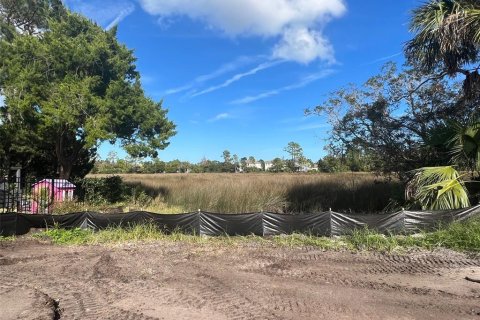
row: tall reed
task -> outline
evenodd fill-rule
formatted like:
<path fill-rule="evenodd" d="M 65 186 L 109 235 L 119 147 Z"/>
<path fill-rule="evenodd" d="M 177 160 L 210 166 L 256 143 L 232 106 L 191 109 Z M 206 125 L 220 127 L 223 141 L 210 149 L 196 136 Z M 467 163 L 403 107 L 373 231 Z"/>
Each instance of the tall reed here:
<path fill-rule="evenodd" d="M 230 213 L 267 211 L 274 212 L 316 212 L 330 209 L 345 212 L 380 212 L 392 203 L 403 201 L 403 186 L 397 181 L 392 180 L 386 181 L 371 174 L 363 173 L 309 174 L 227 174 L 214 173 L 210 174 L 125 174 L 121 175 L 125 183 L 139 187 L 156 200 L 157 205 L 165 207 L 164 203 L 175 208 L 181 207 L 186 211 L 193 211 L 200 209 L 205 211 Z"/>

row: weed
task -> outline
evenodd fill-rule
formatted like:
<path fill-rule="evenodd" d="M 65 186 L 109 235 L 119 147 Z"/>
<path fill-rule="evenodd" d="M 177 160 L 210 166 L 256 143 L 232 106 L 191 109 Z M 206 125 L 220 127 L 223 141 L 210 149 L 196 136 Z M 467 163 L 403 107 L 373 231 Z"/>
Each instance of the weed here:
<path fill-rule="evenodd" d="M 367 228 L 352 231 L 350 235 L 334 238 L 300 234 L 283 235 L 267 237 L 253 236 L 227 236 L 209 237 L 186 234 L 178 230 L 167 234 L 153 224 L 141 224 L 124 227 L 112 227 L 96 232 L 80 229 L 70 229 L 70 230 L 55 228 L 33 235 L 33 237 L 48 239 L 57 244 L 69 244 L 73 245 L 86 244 L 106 244 L 142 241 L 157 241 L 180 242 L 211 245 L 238 245 L 244 243 L 254 243 L 262 245 L 273 245 L 293 247 L 310 246 L 328 250 L 339 250 L 343 249 L 354 250 L 383 251 L 399 251 L 413 247 L 432 249 L 439 247 L 449 248 L 459 251 L 474 252 L 480 252 L 480 217 L 462 222 L 457 222 L 444 226 L 433 232 L 426 232 L 415 235 L 384 235 Z"/>
<path fill-rule="evenodd" d="M 15 240 L 17 238 L 14 236 L 0 236 L 0 243 L 3 242 L 10 242 Z"/>

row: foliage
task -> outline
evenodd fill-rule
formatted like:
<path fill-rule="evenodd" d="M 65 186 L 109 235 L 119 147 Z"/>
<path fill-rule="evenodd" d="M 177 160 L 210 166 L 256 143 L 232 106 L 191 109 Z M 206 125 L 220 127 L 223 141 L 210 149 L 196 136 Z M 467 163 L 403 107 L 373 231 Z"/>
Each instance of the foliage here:
<path fill-rule="evenodd" d="M 427 167 L 416 170 L 415 177 L 411 180 L 407 189 L 407 197 L 412 199 L 418 202 L 424 210 L 438 210 L 455 209 L 469 207 L 470 203 L 465 186 L 458 172 L 451 166 L 445 166 L 443 167 Z"/>
<path fill-rule="evenodd" d="M 49 229 L 42 233 L 34 235 L 35 237 L 40 238 L 47 237 L 53 242 L 57 244 L 66 244 L 73 245 L 86 244 L 93 234 L 93 231 L 84 229 L 76 228 L 68 230 L 56 227 L 56 228 Z"/>
<path fill-rule="evenodd" d="M 153 224 L 135 225 L 126 228 L 114 227 L 96 232 L 80 229 L 67 230 L 58 228 L 50 229 L 32 236 L 36 238 L 48 239 L 57 244 L 68 245 L 91 244 L 106 244 L 136 241 L 177 241 L 211 245 L 237 245 L 255 243 L 262 245 L 273 245 L 293 247 L 311 246 L 331 250 L 347 249 L 352 250 L 386 251 L 388 252 L 405 250 L 411 248 L 424 248 L 429 250 L 442 247 L 460 251 L 476 253 L 480 252 L 480 219 L 476 217 L 465 221 L 456 222 L 443 226 L 432 232 L 425 232 L 415 236 L 393 235 L 383 235 L 369 229 L 356 229 L 350 235 L 337 238 L 319 237 L 311 235 L 295 234 L 276 236 L 266 238 L 255 236 L 236 236 L 202 237 L 184 234 L 179 231 L 167 234 Z M 0 237 L 0 241 L 14 241 L 13 237 L 4 238 Z"/>
<path fill-rule="evenodd" d="M 287 145 L 284 149 L 284 151 L 288 153 L 290 156 L 292 161 L 294 161 L 294 162 L 300 158 L 303 154 L 303 150 L 301 146 L 297 143 L 292 141 L 287 144 Z"/>
<path fill-rule="evenodd" d="M 231 163 L 232 161 L 232 159 L 231 154 L 229 150 L 224 150 L 222 154 L 222 158 L 224 159 L 224 163 Z"/>
<path fill-rule="evenodd" d="M 350 171 L 355 172 L 368 172 L 372 170 L 370 165 L 371 157 L 365 154 L 364 150 L 357 149 L 350 147 L 347 151 L 339 155 L 332 152 L 325 156 L 317 162 L 318 171 L 327 173 L 342 172 Z"/>
<path fill-rule="evenodd" d="M 452 249 L 460 251 L 480 252 L 480 217 L 475 217 L 468 220 L 449 224 L 445 226 L 440 226 L 436 231 L 429 233 L 424 233 L 422 238 L 417 238 L 416 245 L 430 249 L 440 247 Z"/>
<path fill-rule="evenodd" d="M 135 59 L 131 51 L 117 41 L 116 30 L 105 31 L 84 17 L 66 12 L 61 18 L 48 20 L 48 27 L 38 35 L 18 34 L 8 41 L 3 38 L 0 42 L 0 53 L 2 58 L 0 87 L 5 98 L 5 106 L 0 107 L 1 124 L 13 139 L 17 140 L 15 146 L 35 150 L 35 142 L 42 141 L 51 146 L 56 159 L 60 176 L 67 179 L 71 174 L 73 166 L 83 152 L 92 152 L 101 141 L 119 142 L 126 151 L 134 157 L 157 156 L 159 149 L 165 148 L 168 144 L 167 140 L 175 133 L 173 123 L 166 119 L 167 110 L 163 109 L 161 103 L 157 103 L 146 97 L 141 87 L 140 78 L 134 64 Z"/>
<path fill-rule="evenodd" d="M 66 11 L 61 0 L 0 0 L 0 38 L 12 39 L 17 32 L 30 35 L 37 34 L 42 30 L 48 28 L 49 20 L 54 19 L 58 19 L 66 15 Z"/>
<path fill-rule="evenodd" d="M 277 157 L 272 160 L 272 165 L 269 169 L 270 172 L 284 172 L 286 166 L 285 161 Z"/>
<path fill-rule="evenodd" d="M 356 150 L 369 157 L 371 169 L 388 173 L 397 173 L 403 178 L 406 172 L 421 167 L 445 164 L 448 160 L 444 146 L 434 144 L 435 134 L 445 127 L 447 121 L 455 120 L 463 123 L 478 106 L 474 103 L 457 103 L 459 91 L 455 84 L 441 79 L 432 81 L 414 90 L 427 77 L 412 68 L 399 73 L 395 64 L 390 63 L 384 66 L 382 73 L 369 79 L 362 87 L 350 86 L 332 93 L 326 101 L 313 109 L 307 110 L 307 114 L 328 115 L 332 128 L 330 140 L 330 149 L 335 154 L 342 154 L 344 150 Z"/>
<path fill-rule="evenodd" d="M 317 162 L 317 166 L 319 171 L 325 173 L 342 172 L 347 171 L 347 167 L 342 164 L 342 159 L 331 155 L 327 155 L 321 159 Z"/>
<path fill-rule="evenodd" d="M 14 236 L 0 236 L 0 243 L 5 242 L 12 242 L 16 240 L 16 237 Z"/>
<path fill-rule="evenodd" d="M 449 147 L 453 162 L 459 164 L 463 164 L 473 172 L 476 171 L 480 177 L 480 118 L 472 118 L 467 125 L 462 125 L 461 123 L 453 121 L 450 123 L 453 133 L 450 139 L 447 143 Z"/>
<path fill-rule="evenodd" d="M 354 230 L 351 235 L 344 237 L 344 241 L 351 247 L 362 250 L 391 251 L 416 247 L 428 249 L 443 248 L 476 253 L 480 252 L 480 217 L 475 217 L 464 221 L 455 222 L 440 226 L 434 232 L 423 232 L 415 236 L 395 235 L 382 235 L 373 230 L 367 228 Z"/>
<path fill-rule="evenodd" d="M 408 42 L 405 49 L 408 61 L 413 65 L 427 74 L 438 73 L 435 77 L 441 77 L 445 75 L 454 76 L 461 74 L 465 77 L 463 83 L 464 94 L 467 98 L 478 97 L 478 90 L 480 86 L 480 77 L 478 73 L 478 67 L 472 69 L 468 68 L 479 61 L 480 27 L 480 3 L 476 0 L 432 0 L 415 9 L 410 24 L 410 29 L 416 36 Z"/>
<path fill-rule="evenodd" d="M 115 203 L 124 201 L 130 193 L 124 184 L 120 176 L 110 176 L 103 178 L 86 178 L 76 181 L 77 191 L 80 196 L 80 201 L 84 201 L 90 203 Z"/>

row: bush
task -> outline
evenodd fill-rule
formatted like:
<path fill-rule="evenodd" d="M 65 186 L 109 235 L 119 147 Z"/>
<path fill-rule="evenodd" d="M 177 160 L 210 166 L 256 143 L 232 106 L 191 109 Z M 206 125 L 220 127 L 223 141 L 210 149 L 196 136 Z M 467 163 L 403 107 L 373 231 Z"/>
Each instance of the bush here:
<path fill-rule="evenodd" d="M 98 178 L 86 178 L 76 182 L 78 200 L 92 203 L 117 203 L 126 200 L 130 194 L 130 190 L 123 183 L 121 176 L 108 176 L 110 177 Z"/>

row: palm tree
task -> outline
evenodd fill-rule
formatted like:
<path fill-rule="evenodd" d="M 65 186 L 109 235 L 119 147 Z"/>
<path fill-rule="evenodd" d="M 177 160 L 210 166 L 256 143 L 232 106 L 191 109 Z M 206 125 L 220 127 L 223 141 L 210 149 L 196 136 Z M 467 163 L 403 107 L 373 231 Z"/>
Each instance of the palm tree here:
<path fill-rule="evenodd" d="M 410 25 L 410 29 L 416 36 L 406 44 L 405 50 L 408 61 L 413 65 L 429 74 L 439 70 L 438 78 L 448 75 L 453 77 L 459 73 L 465 75 L 464 86 L 464 93 L 467 98 L 480 89 L 480 76 L 478 72 L 479 67 L 470 68 L 479 60 L 480 38 L 480 0 L 432 0 L 414 10 Z"/>
<path fill-rule="evenodd" d="M 417 35 L 407 43 L 406 48 L 407 56 L 411 62 L 424 68 L 426 71 L 431 72 L 441 63 L 449 75 L 454 75 L 458 72 L 466 71 L 461 67 L 478 61 L 478 50 L 477 46 L 480 42 L 480 2 L 477 0 L 433 0 L 425 4 L 414 10 L 410 25 L 410 30 Z"/>
<path fill-rule="evenodd" d="M 417 169 L 414 177 L 407 186 L 406 193 L 407 200 L 414 200 L 420 204 L 423 210 L 441 210 L 463 208 L 470 206 L 468 194 L 460 175 L 454 167 L 450 166 L 443 166 L 441 167 L 428 167 Z"/>
<path fill-rule="evenodd" d="M 437 74 L 432 78 L 440 78 L 447 75 L 453 77 L 460 73 L 466 77 L 463 83 L 464 98 L 468 99 L 478 95 L 480 91 L 480 76 L 478 72 L 480 66 L 471 67 L 480 60 L 480 0 L 431 0 L 414 10 L 409 29 L 416 35 L 406 45 L 405 50 L 408 61 L 412 65 L 428 74 Z M 407 187 L 407 198 L 413 198 L 421 204 L 423 209 L 449 209 L 465 207 L 469 205 L 468 195 L 460 175 L 452 166 L 422 168 L 417 170 L 412 180 Z M 471 117 L 475 120 L 465 125 L 453 122 L 445 128 L 451 136 L 446 145 L 450 152 L 452 162 L 462 165 L 466 165 L 480 173 L 480 119 Z"/>

